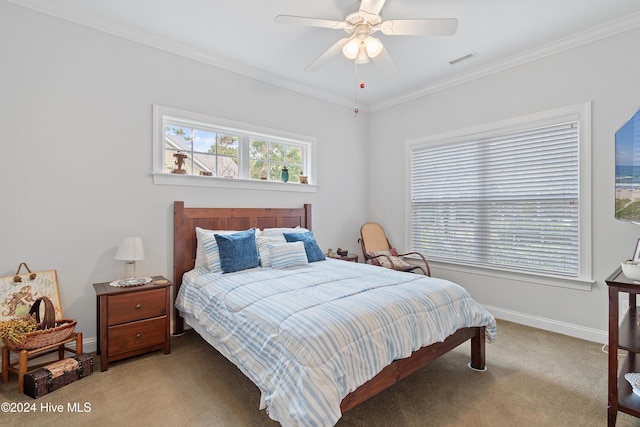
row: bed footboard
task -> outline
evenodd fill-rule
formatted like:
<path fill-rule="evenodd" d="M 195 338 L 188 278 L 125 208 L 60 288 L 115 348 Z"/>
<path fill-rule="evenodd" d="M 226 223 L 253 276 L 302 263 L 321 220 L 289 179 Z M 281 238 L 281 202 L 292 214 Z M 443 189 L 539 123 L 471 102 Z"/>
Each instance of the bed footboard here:
<path fill-rule="evenodd" d="M 485 370 L 485 327 L 472 327 L 459 329 L 443 341 L 421 348 L 407 358 L 397 360 L 386 367 L 370 380 L 346 396 L 341 403 L 341 412 L 343 413 L 368 399 L 401 380 L 465 342 L 471 339 L 471 359 L 470 366 L 477 370 Z"/>

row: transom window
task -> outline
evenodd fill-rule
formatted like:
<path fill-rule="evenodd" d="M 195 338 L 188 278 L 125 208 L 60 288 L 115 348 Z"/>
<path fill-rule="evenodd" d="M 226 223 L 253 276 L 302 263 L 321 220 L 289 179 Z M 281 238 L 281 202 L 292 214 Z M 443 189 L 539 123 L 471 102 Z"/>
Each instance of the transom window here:
<path fill-rule="evenodd" d="M 488 268 L 583 280 L 590 280 L 590 179 L 588 175 L 590 141 L 588 136 L 589 120 L 588 107 L 581 111 L 574 108 L 486 126 L 457 135 L 437 136 L 426 141 L 415 141 L 409 144 L 408 159 L 410 170 L 410 240 L 412 249 L 423 253 L 431 260 Z"/>
<path fill-rule="evenodd" d="M 261 139 L 251 138 L 250 143 L 249 165 L 250 175 L 252 179 L 266 179 L 277 180 L 281 179 L 281 172 L 283 167 L 287 168 L 291 180 L 298 181 L 303 172 L 304 166 L 303 164 L 304 152 L 303 148 L 299 146 Z"/>
<path fill-rule="evenodd" d="M 184 161 L 184 170 L 191 175 L 204 175 L 235 178 L 239 178 L 238 157 L 239 136 L 235 135 L 230 135 L 212 130 L 207 130 L 193 126 L 189 127 L 175 120 L 167 119 L 164 123 L 165 151 L 164 159 L 165 171 L 170 173 L 176 169 L 176 153 L 183 153 L 187 155 Z"/>
<path fill-rule="evenodd" d="M 265 181 L 283 183 L 283 168 L 288 172 L 288 184 L 299 184 L 301 175 L 306 175 L 308 184 L 315 184 L 315 179 L 312 158 L 314 140 L 309 137 L 232 121 L 205 115 L 154 105 L 154 179 L 161 183 L 168 183 L 163 176 L 196 176 L 205 178 L 216 186 L 230 184 L 229 179 L 248 181 L 255 181 L 258 186 Z M 203 185 L 192 180 L 188 180 L 186 185 Z M 304 185 L 307 189 L 312 186 Z"/>

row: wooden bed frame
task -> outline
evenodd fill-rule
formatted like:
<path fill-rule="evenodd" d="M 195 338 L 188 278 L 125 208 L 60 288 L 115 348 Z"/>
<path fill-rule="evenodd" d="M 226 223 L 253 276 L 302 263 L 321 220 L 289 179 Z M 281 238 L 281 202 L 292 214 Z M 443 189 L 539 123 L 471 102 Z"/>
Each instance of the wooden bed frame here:
<path fill-rule="evenodd" d="M 183 201 L 174 201 L 174 270 L 175 296 L 179 291 L 184 273 L 194 268 L 197 242 L 195 231 L 195 226 L 212 230 L 244 230 L 249 228 L 302 227 L 311 229 L 311 205 L 307 204 L 300 208 L 185 208 Z M 470 367 L 477 370 L 485 370 L 485 327 L 461 328 L 441 342 L 424 347 L 416 351 L 408 358 L 396 360 L 386 367 L 373 378 L 346 396 L 341 403 L 341 409 L 343 413 L 392 385 L 465 342 L 471 339 L 471 358 Z M 184 330 L 184 320 L 175 308 L 174 335 L 182 334 Z"/>

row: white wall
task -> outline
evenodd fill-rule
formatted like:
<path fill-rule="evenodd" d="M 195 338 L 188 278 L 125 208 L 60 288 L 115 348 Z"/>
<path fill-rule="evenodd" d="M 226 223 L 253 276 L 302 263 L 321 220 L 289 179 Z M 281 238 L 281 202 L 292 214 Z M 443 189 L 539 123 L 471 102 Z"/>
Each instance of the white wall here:
<path fill-rule="evenodd" d="M 404 193 L 394 189 L 407 187 L 404 178 L 404 144 L 406 140 L 473 126 L 588 101 L 592 101 L 593 160 L 592 171 L 593 227 L 593 275 L 595 282 L 590 292 L 466 273 L 456 270 L 434 269 L 437 275 L 451 279 L 465 286 L 477 300 L 492 310 L 498 317 L 602 342 L 606 340 L 608 309 L 607 287 L 604 279 L 625 259 L 630 258 L 640 234 L 640 227 L 614 220 L 614 133 L 640 106 L 640 63 L 636 55 L 640 31 L 636 29 L 436 93 L 370 115 L 370 188 L 369 209 L 373 219 L 386 225 L 389 233 L 399 247 L 405 246 Z M 392 204 L 399 209 L 387 209 Z"/>
<path fill-rule="evenodd" d="M 141 235 L 148 258 L 138 264 L 138 273 L 172 275 L 172 201 L 183 200 L 190 206 L 295 206 L 312 202 L 314 230 L 323 249 L 340 246 L 359 251 L 356 241 L 360 224 L 371 219 L 383 223 L 396 247 L 405 247 L 404 187 L 404 144 L 406 140 L 591 100 L 593 109 L 593 269 L 596 282 L 590 292 L 494 278 L 436 268 L 435 274 L 461 283 L 497 316 L 598 341 L 606 340 L 607 300 L 605 277 L 632 253 L 640 228 L 614 220 L 614 133 L 640 104 L 640 64 L 636 54 L 640 30 L 634 30 L 368 115 L 362 111 L 356 121 L 351 110 L 142 45 L 0 1 L 0 121 L 1 137 L 0 199 L 5 203 L 0 215 L 0 275 L 12 275 L 23 260 L 36 270 L 57 269 L 66 317 L 77 318 L 89 351 L 95 343 L 95 296 L 91 283 L 114 280 L 124 272 L 122 262 L 112 259 L 120 239 L 128 235 Z M 153 185 L 151 178 L 151 107 L 154 103 L 317 137 L 319 190 L 315 193 L 288 193 Z"/>
<path fill-rule="evenodd" d="M 89 350 L 95 349 L 96 324 L 94 283 L 110 281 L 123 276 L 124 262 L 112 259 L 121 238 L 135 234 L 142 237 L 147 258 L 138 263 L 138 274 L 172 276 L 173 200 L 184 200 L 187 206 L 289 207 L 312 203 L 313 230 L 322 249 L 341 246 L 356 249 L 359 226 L 365 218 L 367 165 L 361 153 L 366 152 L 367 114 L 361 113 L 356 121 L 351 110 L 241 76 L 1 1 L 0 4 L 0 117 L 2 166 L 0 172 L 0 276 L 12 275 L 23 260 L 34 270 L 57 269 L 65 317 L 76 318 Z M 319 190 L 315 193 L 215 189 L 154 185 L 150 176 L 152 156 L 152 104 L 159 104 L 316 137 Z"/>

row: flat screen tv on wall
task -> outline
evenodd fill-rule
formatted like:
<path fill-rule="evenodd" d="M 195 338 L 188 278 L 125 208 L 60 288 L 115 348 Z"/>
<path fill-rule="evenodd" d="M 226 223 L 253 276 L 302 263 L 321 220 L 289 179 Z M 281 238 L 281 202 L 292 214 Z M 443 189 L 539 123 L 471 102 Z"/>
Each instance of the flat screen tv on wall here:
<path fill-rule="evenodd" d="M 640 109 L 615 133 L 615 181 L 616 189 L 615 212 L 615 218 L 622 220 L 636 223 L 640 223 Z"/>

